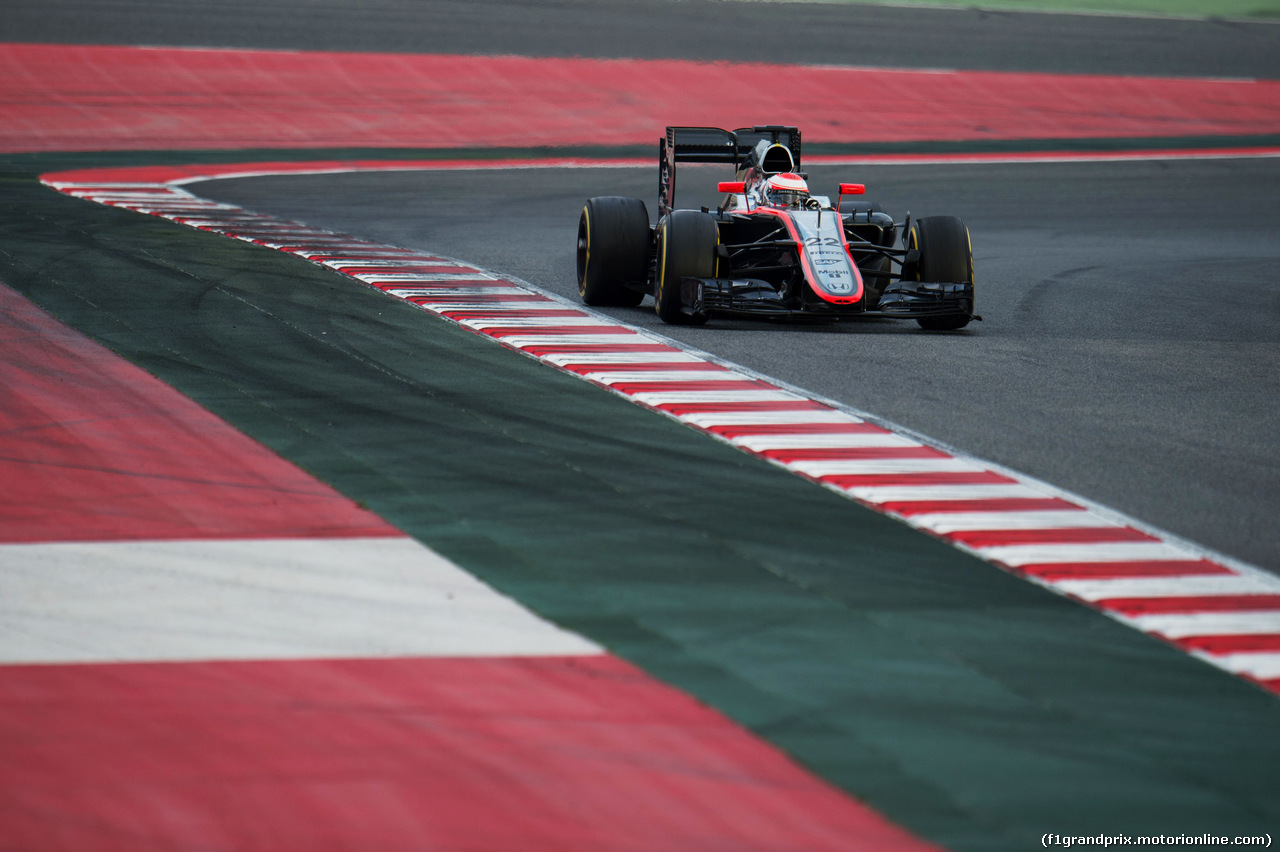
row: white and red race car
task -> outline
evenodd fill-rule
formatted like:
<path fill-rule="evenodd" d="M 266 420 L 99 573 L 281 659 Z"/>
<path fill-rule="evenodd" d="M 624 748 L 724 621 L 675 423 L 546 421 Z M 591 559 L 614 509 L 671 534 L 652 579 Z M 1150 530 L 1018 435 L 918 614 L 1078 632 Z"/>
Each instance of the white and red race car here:
<path fill-rule="evenodd" d="M 836 205 L 827 196 L 811 195 L 800 164 L 801 136 L 796 127 L 760 126 L 732 131 L 705 127 L 668 127 L 659 149 L 659 219 L 652 227 L 643 200 L 616 196 L 589 198 L 578 222 L 577 269 L 580 296 L 588 305 L 634 306 L 653 294 L 658 315 L 667 323 L 696 324 L 714 315 L 764 317 L 777 319 L 874 317 L 913 318 L 926 330 L 956 330 L 975 320 L 972 250 L 967 226 L 955 216 L 934 216 L 896 223 L 877 203 L 847 198 L 865 193 L 862 184 L 840 183 Z M 732 164 L 736 177 L 717 185 L 725 200 L 716 210 L 673 209 L 677 162 Z"/>

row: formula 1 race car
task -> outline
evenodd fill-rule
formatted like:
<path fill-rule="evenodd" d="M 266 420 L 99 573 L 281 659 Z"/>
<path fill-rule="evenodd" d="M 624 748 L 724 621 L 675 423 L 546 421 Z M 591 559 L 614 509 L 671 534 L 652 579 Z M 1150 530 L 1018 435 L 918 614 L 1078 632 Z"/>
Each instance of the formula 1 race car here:
<path fill-rule="evenodd" d="M 698 324 L 713 315 L 783 319 L 873 317 L 911 318 L 928 330 L 958 330 L 975 318 L 972 250 L 967 226 L 955 216 L 933 216 L 896 223 L 877 203 L 845 198 L 864 194 L 864 185 L 841 182 L 836 206 L 827 197 L 809 194 L 806 173 L 800 171 L 801 135 L 796 127 L 760 126 L 732 131 L 705 127 L 668 127 L 659 147 L 659 219 L 651 228 L 647 208 L 641 199 L 612 196 L 589 198 L 580 217 L 577 244 L 577 272 L 580 296 L 588 306 L 637 306 L 646 295 L 654 295 L 656 313 L 667 323 Z M 717 183 L 725 201 L 715 210 L 674 209 L 676 163 L 721 163 L 734 166 L 735 180 Z"/>

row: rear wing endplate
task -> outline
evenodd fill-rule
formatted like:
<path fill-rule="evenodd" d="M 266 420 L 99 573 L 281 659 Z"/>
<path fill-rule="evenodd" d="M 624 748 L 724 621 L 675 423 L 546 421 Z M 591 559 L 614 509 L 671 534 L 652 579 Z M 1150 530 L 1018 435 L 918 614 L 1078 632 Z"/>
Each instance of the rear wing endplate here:
<path fill-rule="evenodd" d="M 667 127 L 659 148 L 659 215 L 666 215 L 674 206 L 676 162 L 719 163 L 733 166 L 735 172 L 745 166 L 749 156 L 763 139 L 790 149 L 795 168 L 800 168 L 801 156 L 801 132 L 795 127 L 770 125 L 742 128 L 732 131 L 711 127 Z"/>

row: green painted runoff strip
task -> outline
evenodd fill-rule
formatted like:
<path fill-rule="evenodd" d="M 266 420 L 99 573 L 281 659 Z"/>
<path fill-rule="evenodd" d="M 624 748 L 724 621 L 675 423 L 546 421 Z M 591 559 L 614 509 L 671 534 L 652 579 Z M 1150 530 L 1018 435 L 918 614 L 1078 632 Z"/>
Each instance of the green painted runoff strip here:
<path fill-rule="evenodd" d="M 37 184 L 27 157 L 20 168 L 0 169 L 0 280 L 503 591 L 726 713 L 819 774 L 916 832 L 955 850 L 1010 852 L 1036 847 L 1042 834 L 1262 834 L 1280 825 L 1280 700 L 1158 642 L 715 440 L 339 275 L 290 256 L 137 214 L 67 197 Z"/>

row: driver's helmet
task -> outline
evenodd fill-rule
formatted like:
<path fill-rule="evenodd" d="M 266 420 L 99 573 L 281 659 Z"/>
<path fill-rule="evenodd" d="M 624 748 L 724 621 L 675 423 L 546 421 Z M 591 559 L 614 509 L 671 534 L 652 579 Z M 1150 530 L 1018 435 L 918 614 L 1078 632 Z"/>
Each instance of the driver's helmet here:
<path fill-rule="evenodd" d="M 769 205 L 781 208 L 803 207 L 810 197 L 808 188 L 804 179 L 795 173 L 788 172 L 770 176 L 765 183 L 765 200 Z"/>

